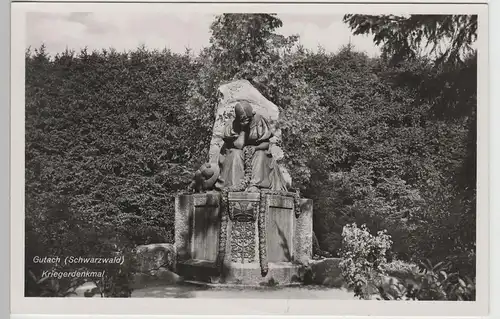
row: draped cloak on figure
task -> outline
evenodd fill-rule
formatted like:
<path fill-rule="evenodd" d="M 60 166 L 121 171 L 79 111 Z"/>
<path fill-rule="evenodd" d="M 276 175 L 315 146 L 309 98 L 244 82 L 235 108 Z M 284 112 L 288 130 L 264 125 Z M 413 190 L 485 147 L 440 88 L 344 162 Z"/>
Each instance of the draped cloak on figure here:
<path fill-rule="evenodd" d="M 223 137 L 224 143 L 220 153 L 224 155 L 221 170 L 221 187 L 237 186 L 243 179 L 245 174 L 244 154 L 243 150 L 236 147 L 234 143 L 240 136 L 241 129 L 237 120 L 231 120 L 225 125 Z M 253 187 L 276 190 L 286 191 L 285 181 L 276 161 L 272 156 L 270 150 L 256 150 L 253 155 L 251 163 L 252 169 L 252 173 L 250 183 L 248 187 Z M 248 127 L 245 136 L 244 146 L 258 146 L 259 144 L 269 142 L 273 134 L 267 120 L 261 114 L 254 114 Z"/>

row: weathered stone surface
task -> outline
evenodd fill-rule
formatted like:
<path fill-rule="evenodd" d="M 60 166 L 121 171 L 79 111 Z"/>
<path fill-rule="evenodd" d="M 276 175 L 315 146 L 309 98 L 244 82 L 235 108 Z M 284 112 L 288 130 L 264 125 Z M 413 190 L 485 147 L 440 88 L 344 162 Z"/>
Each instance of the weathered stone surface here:
<path fill-rule="evenodd" d="M 219 199 L 218 195 L 207 194 L 203 196 L 198 195 L 194 195 L 194 215 L 193 219 L 191 244 L 192 258 L 195 259 L 215 261 L 218 254 L 219 234 L 220 228 L 219 205 Z"/>
<path fill-rule="evenodd" d="M 159 244 L 142 245 L 137 247 L 136 250 L 138 264 L 138 268 L 135 274 L 131 285 L 133 289 L 144 287 L 153 284 L 174 284 L 183 281 L 181 277 L 173 272 L 176 267 L 176 250 L 174 245 L 166 243 L 157 243 Z"/>
<path fill-rule="evenodd" d="M 320 260 L 310 260 L 310 267 L 312 275 L 312 282 L 316 284 L 339 288 L 343 286 L 343 282 L 339 265 L 340 262 L 340 258 L 328 258 Z"/>
<path fill-rule="evenodd" d="M 217 267 L 215 262 L 192 259 L 178 263 L 177 268 L 180 275 L 187 280 L 193 280 L 203 282 L 211 283 L 216 281 L 220 276 L 219 268 Z"/>
<path fill-rule="evenodd" d="M 288 285 L 294 283 L 298 277 L 301 266 L 299 265 L 288 262 L 284 262 L 282 263 L 269 263 L 269 269 L 266 275 L 262 277 L 259 264 L 257 263 L 232 263 L 228 265 L 227 272 L 219 279 L 221 283 L 239 284 L 243 285 L 260 286 Z"/>
<path fill-rule="evenodd" d="M 272 127 L 275 128 L 275 125 L 278 119 L 279 113 L 278 107 L 268 100 L 256 89 L 251 85 L 249 81 L 243 80 L 238 80 L 220 86 L 218 90 L 222 93 L 222 97 L 217 108 L 216 113 L 209 153 L 210 161 L 216 163 L 218 160 L 218 155 L 223 142 L 222 140 L 224 127 L 228 120 L 235 118 L 234 109 L 235 105 L 240 101 L 244 100 L 248 102 L 256 112 L 266 117 L 269 121 Z"/>
<path fill-rule="evenodd" d="M 259 235 L 258 222 L 255 218 L 254 211 L 258 209 L 260 202 L 260 193 L 232 192 L 228 193 L 229 206 L 239 210 L 231 213 L 225 230 L 227 234 L 225 260 L 225 269 L 221 273 L 213 260 L 194 258 L 192 245 L 195 241 L 186 239 L 176 233 L 176 238 L 184 239 L 184 244 L 175 246 L 189 252 L 183 256 L 191 256 L 186 259 L 179 259 L 178 272 L 183 277 L 201 281 L 252 285 L 267 284 L 288 284 L 297 281 L 301 278 L 301 269 L 308 265 L 312 254 L 312 200 L 306 199 L 301 200 L 301 213 L 297 217 L 294 211 L 295 201 L 290 197 L 270 194 L 266 203 L 266 228 L 267 254 L 269 269 L 267 274 L 262 275 L 259 260 Z M 208 206 L 216 208 L 220 207 L 220 195 L 216 192 L 210 193 L 186 195 L 176 199 L 177 209 L 183 210 L 182 214 L 175 214 L 181 216 L 182 224 L 175 229 L 183 231 L 193 223 L 193 219 L 185 216 L 193 215 L 188 210 L 194 211 L 199 207 Z M 196 231 L 190 230 L 190 236 L 196 236 Z M 274 236 L 269 236 L 269 231 L 274 232 Z"/>
<path fill-rule="evenodd" d="M 191 261 L 181 262 L 179 265 L 180 272 L 186 280 L 193 280 L 216 284 L 246 285 L 247 286 L 260 286 L 289 285 L 297 282 L 300 276 L 300 273 L 303 266 L 288 262 L 280 263 L 269 263 L 269 268 L 268 273 L 263 276 L 258 262 L 250 263 L 238 263 L 232 262 L 226 263 L 222 274 L 220 273 L 214 263 L 202 261 Z"/>
<path fill-rule="evenodd" d="M 216 111 L 212 137 L 209 152 L 209 162 L 214 163 L 218 163 L 220 150 L 223 144 L 222 136 L 224 127 L 227 121 L 235 117 L 234 110 L 235 105 L 240 101 L 247 101 L 252 107 L 255 112 L 262 115 L 268 119 L 270 125 L 274 135 L 270 142 L 270 152 L 277 161 L 281 160 L 284 156 L 283 150 L 281 148 L 281 130 L 276 126 L 279 116 L 279 109 L 275 104 L 268 100 L 247 80 L 237 80 L 220 86 L 219 89 L 223 96 L 218 106 Z M 286 175 L 287 180 L 291 186 L 291 177 L 281 163 L 280 167 Z"/>
<path fill-rule="evenodd" d="M 176 260 L 176 254 L 174 245 L 167 243 L 159 243 L 157 244 L 141 245 L 136 248 L 137 257 L 139 270 L 141 272 L 148 272 L 152 270 L 156 270 L 162 267 L 168 269 L 172 270 L 175 268 Z"/>
<path fill-rule="evenodd" d="M 307 264 L 312 257 L 313 231 L 313 201 L 310 199 L 301 199 L 300 203 L 301 205 L 301 212 L 299 216 L 295 220 L 295 227 L 293 241 L 294 250 L 293 254 L 296 261 L 302 264 Z"/>
<path fill-rule="evenodd" d="M 216 189 L 216 182 L 218 182 L 220 178 L 220 168 L 218 164 L 212 163 L 205 163 L 195 172 L 194 176 L 189 188 L 197 192 L 208 191 Z"/>
<path fill-rule="evenodd" d="M 188 260 L 193 258 L 198 259 L 216 260 L 220 222 L 219 213 L 219 206 L 220 192 L 207 192 L 207 193 L 184 195 L 178 195 L 175 199 L 175 244 L 178 261 Z"/>
<path fill-rule="evenodd" d="M 231 236 L 231 258 L 233 262 L 239 262 L 246 263 L 255 261 L 255 244 L 256 246 L 255 237 L 255 221 L 244 222 L 236 221 L 232 223 Z"/>
<path fill-rule="evenodd" d="M 229 219 L 227 232 L 229 235 L 227 241 L 226 262 L 242 262 L 247 263 L 258 262 L 259 258 L 258 249 L 258 236 L 257 219 L 259 208 L 260 193 L 238 192 L 231 192 L 228 194 L 229 204 Z"/>
<path fill-rule="evenodd" d="M 187 260 L 191 258 L 191 233 L 192 229 L 193 217 L 194 197 L 191 195 L 179 195 L 175 197 L 175 248 L 177 256 L 176 257 L 178 261 Z"/>
<path fill-rule="evenodd" d="M 293 199 L 288 197 L 271 195 L 273 196 L 269 196 L 268 202 L 269 206 L 266 213 L 266 224 L 267 258 L 269 262 L 292 262 L 294 259 L 299 257 L 294 255 L 294 242 L 297 235 L 294 230 L 295 216 L 293 209 Z"/>

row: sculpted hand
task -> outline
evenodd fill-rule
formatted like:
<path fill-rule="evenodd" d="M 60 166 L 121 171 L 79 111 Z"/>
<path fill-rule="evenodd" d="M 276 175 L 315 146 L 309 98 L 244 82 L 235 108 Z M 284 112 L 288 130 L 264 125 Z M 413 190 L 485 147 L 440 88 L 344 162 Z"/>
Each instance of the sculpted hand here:
<path fill-rule="evenodd" d="M 236 140 L 235 139 L 234 146 L 238 149 L 243 149 L 245 145 L 245 133 L 243 132 L 242 131 Z"/>

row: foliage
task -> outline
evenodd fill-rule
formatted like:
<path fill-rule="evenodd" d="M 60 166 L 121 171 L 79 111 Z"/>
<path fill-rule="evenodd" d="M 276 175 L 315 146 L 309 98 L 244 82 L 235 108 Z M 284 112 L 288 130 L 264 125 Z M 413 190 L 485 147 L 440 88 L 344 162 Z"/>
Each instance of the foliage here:
<path fill-rule="evenodd" d="M 132 292 L 131 283 L 138 269 L 137 258 L 132 249 L 125 250 L 118 253 L 124 257 L 124 264 L 113 264 L 107 265 L 105 275 L 101 280 L 94 281 L 97 287 L 97 290 L 102 297 L 130 297 Z"/>
<path fill-rule="evenodd" d="M 416 273 L 420 270 L 419 266 L 413 263 L 404 261 L 397 259 L 393 259 L 392 261 L 385 263 L 382 267 L 385 273 L 392 276 L 401 277 L 406 277 L 410 276 L 414 273 Z"/>
<path fill-rule="evenodd" d="M 378 299 L 389 300 L 442 300 L 471 301 L 475 301 L 475 280 L 466 277 L 465 280 L 459 277 L 458 273 L 448 273 L 450 265 L 442 262 L 433 265 L 428 261 L 420 267 L 413 266 L 408 269 L 409 274 L 404 278 L 388 280 L 389 284 L 381 284 L 377 286 L 378 294 Z"/>
<path fill-rule="evenodd" d="M 187 99 L 185 92 L 196 71 L 189 54 L 179 55 L 166 51 L 150 51 L 143 47 L 129 53 L 119 53 L 114 50 L 88 53 L 85 49 L 78 54 L 68 51 L 50 58 L 42 48 L 26 52 L 26 267 L 38 276 L 45 268 L 31 262 L 34 256 L 105 256 L 141 244 L 173 241 L 173 196 L 190 182 L 191 174 L 198 165 L 198 153 L 190 151 L 201 142 L 196 135 L 196 125 L 185 125 L 185 113 L 182 107 Z M 107 271 L 111 278 L 123 270 Z"/>
<path fill-rule="evenodd" d="M 56 278 L 36 276 L 30 269 L 25 275 L 25 288 L 27 297 L 67 297 L 76 294 L 75 290 L 79 285 L 83 284 L 83 279 L 79 278 L 62 278 L 60 279 Z"/>
<path fill-rule="evenodd" d="M 275 36 L 274 30 L 282 26 L 282 21 L 274 15 L 270 14 L 223 14 L 216 17 L 211 26 L 212 35 L 210 39 L 211 46 L 209 48 L 214 65 L 221 73 L 225 71 L 228 77 L 232 76 L 240 71 L 242 64 L 256 62 L 262 56 L 268 55 L 270 47 L 267 42 Z"/>
<path fill-rule="evenodd" d="M 406 60 L 396 66 L 381 59 L 371 59 L 347 45 L 335 55 L 322 52 L 310 53 L 302 65 L 306 80 L 314 91 L 321 93 L 319 104 L 328 108 L 319 122 L 322 132 L 320 141 L 315 145 L 314 159 L 308 164 L 312 178 L 303 193 L 315 201 L 315 229 L 321 246 L 335 255 L 341 245 L 342 227 L 350 223 L 366 224 L 370 230 L 387 229 L 394 242 L 394 254 L 399 258 L 416 261 L 428 258 L 437 263 L 445 256 L 460 272 L 475 276 L 475 211 L 476 103 L 476 57 L 472 56 L 461 65 L 438 68 L 426 58 Z"/>
<path fill-rule="evenodd" d="M 345 225 L 342 235 L 343 239 L 342 243 L 341 260 L 340 264 L 341 274 L 348 286 L 354 290 L 355 295 L 366 300 L 370 295 L 369 291 L 365 289 L 371 282 L 384 273 L 383 266 L 387 261 L 387 252 L 390 248 L 392 243 L 390 238 L 385 231 L 379 231 L 375 237 L 370 233 L 365 224 L 358 228 L 355 224 Z"/>
<path fill-rule="evenodd" d="M 372 235 L 364 224 L 359 229 L 355 224 L 344 226 L 340 267 L 342 276 L 350 288 L 354 291 L 355 295 L 362 299 L 370 299 L 375 298 L 387 300 L 475 300 L 475 282 L 467 277 L 463 280 L 457 272 L 449 273 L 451 263 L 440 262 L 434 265 L 428 260 L 420 265 L 399 260 L 389 260 L 392 243 L 390 236 L 384 231 L 379 231 L 376 236 Z"/>
<path fill-rule="evenodd" d="M 472 45 L 477 38 L 477 15 L 411 15 L 407 16 L 385 15 L 363 15 L 349 14 L 344 16 L 344 20 L 350 27 L 355 35 L 370 33 L 374 35 L 374 42 L 378 45 L 383 44 L 383 54 L 398 62 L 410 58 L 415 58 L 421 54 L 422 47 L 431 47 L 428 54 L 436 54 L 436 64 L 447 63 L 462 63 L 464 56 L 473 51 Z"/>

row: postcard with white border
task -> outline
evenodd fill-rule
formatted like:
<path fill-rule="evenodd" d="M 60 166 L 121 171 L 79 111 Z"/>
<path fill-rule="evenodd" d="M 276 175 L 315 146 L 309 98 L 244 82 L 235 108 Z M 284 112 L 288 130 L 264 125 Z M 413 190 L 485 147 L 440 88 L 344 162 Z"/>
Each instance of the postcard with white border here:
<path fill-rule="evenodd" d="M 11 107 L 11 308 L 13 314 L 225 315 L 450 316 L 486 316 L 489 308 L 488 115 L 488 4 L 356 3 L 323 3 L 55 2 L 12 2 Z"/>

